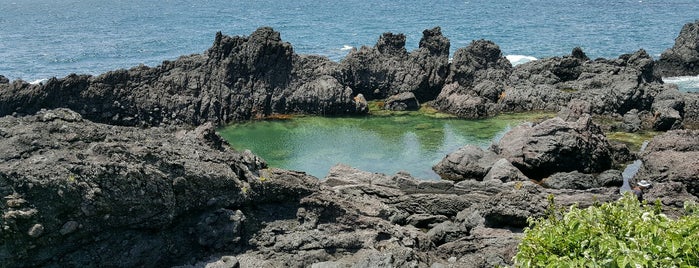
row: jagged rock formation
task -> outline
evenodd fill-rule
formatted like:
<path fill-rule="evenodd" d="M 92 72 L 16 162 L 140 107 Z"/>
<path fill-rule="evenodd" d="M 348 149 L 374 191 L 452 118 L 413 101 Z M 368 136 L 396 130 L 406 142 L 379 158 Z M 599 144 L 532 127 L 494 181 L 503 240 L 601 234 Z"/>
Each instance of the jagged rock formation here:
<path fill-rule="evenodd" d="M 451 65 L 449 75 L 444 86 L 434 102 L 436 109 L 467 118 L 480 118 L 497 114 L 493 106 L 503 97 L 506 81 L 512 70 L 511 64 L 502 54 L 499 47 L 491 41 L 480 40 L 472 42 L 469 46 L 456 51 Z"/>
<path fill-rule="evenodd" d="M 660 75 L 667 77 L 678 76 L 692 76 L 699 75 L 699 20 L 692 23 L 688 23 L 684 25 L 675 41 L 674 46 L 661 54 L 660 58 L 657 62 L 656 72 Z"/>
<path fill-rule="evenodd" d="M 585 101 L 591 104 L 591 114 L 618 114 L 622 115 L 633 109 L 642 110 L 649 110 L 656 94 L 665 89 L 661 83 L 660 78 L 653 75 L 653 60 L 645 51 L 641 50 L 633 54 L 625 54 L 614 60 L 599 59 L 594 61 L 589 61 L 580 50 L 574 50 L 572 56 L 557 57 L 535 61 L 516 66 L 510 78 L 511 86 L 504 93 L 500 111 L 557 110 L 561 107 L 565 107 L 570 100 L 577 99 Z"/>
<path fill-rule="evenodd" d="M 423 31 L 423 36 L 419 44 L 419 48 L 409 53 L 405 50 L 405 35 L 401 34 L 385 33 L 381 36 L 374 47 L 363 46 L 358 50 L 351 51 L 340 64 L 344 75 L 343 81 L 357 93 L 361 93 L 369 99 L 383 99 L 396 94 L 406 92 L 412 92 L 420 102 L 434 99 L 441 89 L 448 72 L 450 43 L 448 39 L 442 35 L 440 27 Z"/>
<path fill-rule="evenodd" d="M 95 77 L 84 75 L 71 75 L 61 79 L 52 78 L 43 85 L 31 85 L 19 80 L 0 89 L 0 115 L 16 114 L 32 114 L 42 108 L 66 107 L 77 111 L 84 117 L 97 122 L 128 126 L 189 125 L 200 125 L 206 122 L 222 125 L 230 122 L 260 118 L 276 113 L 307 113 L 324 115 L 356 113 L 352 90 L 339 82 L 341 75 L 337 65 L 326 58 L 314 56 L 302 56 L 294 54 L 291 45 L 281 40 L 280 34 L 269 28 L 260 28 L 247 37 L 230 37 L 217 33 L 213 46 L 203 54 L 184 56 L 174 61 L 166 61 L 160 66 L 152 68 L 141 66 L 126 70 L 117 70 Z"/>
<path fill-rule="evenodd" d="M 693 125 L 698 123 L 695 96 L 678 96 L 676 88 L 662 84 L 660 77 L 654 74 L 655 64 L 651 57 L 643 50 L 614 59 L 599 59 L 591 61 L 580 48 L 575 48 L 569 56 L 548 58 L 512 67 L 495 43 L 484 40 L 473 41 L 469 46 L 457 50 L 451 63 L 448 58 L 450 43 L 438 27 L 424 31 L 419 48 L 407 53 L 404 34 L 384 33 L 374 46 L 351 51 L 339 64 L 321 56 L 295 54 L 290 44 L 283 42 L 278 33 L 269 28 L 260 28 L 248 37 L 231 37 L 217 34 L 213 46 L 203 54 L 185 56 L 153 68 L 143 66 L 109 72 L 99 76 L 71 75 L 61 79 L 51 79 L 43 85 L 31 85 L 25 82 L 0 79 L 0 115 L 17 114 L 31 114 L 42 108 L 67 107 L 94 121 L 127 126 L 200 125 L 206 122 L 222 125 L 232 122 L 266 117 L 275 114 L 304 113 L 321 115 L 358 114 L 367 112 L 364 105 L 355 101 L 359 93 L 369 100 L 413 94 L 417 103 L 428 103 L 441 111 L 467 118 L 483 118 L 501 113 L 539 110 L 558 111 L 574 98 L 591 104 L 590 114 L 598 115 L 622 116 L 634 110 L 657 130 L 681 128 L 684 124 Z"/>
<path fill-rule="evenodd" d="M 299 55 L 270 28 L 260 28 L 248 37 L 229 37 L 218 33 L 212 47 L 203 54 L 186 56 L 153 68 L 143 66 L 93 76 L 72 75 L 37 86 L 0 77 L 0 185 L 0 213 L 0 266 L 16 267 L 45 266 L 111 266 L 115 267 L 211 265 L 253 267 L 331 267 L 355 264 L 360 266 L 463 267 L 490 267 L 510 264 L 528 217 L 543 215 L 548 194 L 554 194 L 557 204 L 585 206 L 618 199 L 621 171 L 612 169 L 612 161 L 632 157 L 627 148 L 609 144 L 599 127 L 590 121 L 590 113 L 623 116 L 630 130 L 649 125 L 661 131 L 698 123 L 699 97 L 662 84 L 651 58 L 643 50 L 611 60 L 590 60 L 581 49 L 574 49 L 571 55 L 536 61 L 512 68 L 494 43 L 481 40 L 457 51 L 452 64 L 448 63 L 449 43 L 438 28 L 424 31 L 418 50 L 406 52 L 404 35 L 385 33 L 374 47 L 353 51 L 340 64 L 318 56 Z M 366 112 L 366 95 L 369 100 L 392 96 L 422 102 L 431 100 L 438 109 L 472 119 L 505 111 L 560 110 L 559 118 L 515 128 L 490 148 L 465 147 L 449 155 L 434 168 L 448 181 L 420 181 L 403 172 L 390 177 L 337 165 L 322 182 L 304 173 L 266 168 L 266 164 L 250 152 L 235 152 L 214 132 L 214 126 L 280 113 L 353 114 Z M 697 131 L 672 131 L 654 138 L 641 158 L 645 162 L 638 178 L 655 181 L 646 199 L 660 198 L 670 215 L 686 200 L 698 200 Z M 413 105 L 398 101 L 396 107 Z"/>

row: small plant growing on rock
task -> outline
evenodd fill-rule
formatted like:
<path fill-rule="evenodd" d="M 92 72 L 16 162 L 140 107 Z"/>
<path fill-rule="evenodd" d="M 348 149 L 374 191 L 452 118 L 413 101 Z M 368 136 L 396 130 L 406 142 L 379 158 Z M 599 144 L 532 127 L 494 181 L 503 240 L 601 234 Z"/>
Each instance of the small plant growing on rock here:
<path fill-rule="evenodd" d="M 641 204 L 632 194 L 626 194 L 618 201 L 581 209 L 573 206 L 564 213 L 559 212 L 551 200 L 546 217 L 529 220 L 532 227 L 525 230 L 525 235 L 518 248 L 518 252 L 514 259 L 515 267 L 696 267 L 699 262 L 699 215 L 696 211 L 696 204 L 686 204 L 687 215 L 672 220 L 660 212 L 661 205 L 658 201 L 655 205 Z"/>

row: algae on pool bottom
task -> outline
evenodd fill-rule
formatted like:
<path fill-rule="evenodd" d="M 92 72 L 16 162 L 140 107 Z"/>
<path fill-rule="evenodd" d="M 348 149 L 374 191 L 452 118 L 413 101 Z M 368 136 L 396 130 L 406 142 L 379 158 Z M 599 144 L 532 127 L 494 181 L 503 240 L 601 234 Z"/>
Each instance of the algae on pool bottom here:
<path fill-rule="evenodd" d="M 295 117 L 289 120 L 255 121 L 231 125 L 218 131 L 237 150 L 249 149 L 267 161 L 269 166 L 306 172 L 319 178 L 325 177 L 332 166 L 341 163 L 366 171 L 390 174 L 394 174 L 399 171 L 405 171 L 416 177 L 426 179 L 439 179 L 438 175 L 430 168 L 448 154 L 467 144 L 476 145 L 485 148 L 511 128 L 521 123 L 546 116 L 532 113 L 505 115 L 483 120 L 468 120 L 449 118 L 437 118 L 415 113 L 404 113 L 399 115 L 385 116 L 345 117 L 333 118 L 309 116 Z"/>

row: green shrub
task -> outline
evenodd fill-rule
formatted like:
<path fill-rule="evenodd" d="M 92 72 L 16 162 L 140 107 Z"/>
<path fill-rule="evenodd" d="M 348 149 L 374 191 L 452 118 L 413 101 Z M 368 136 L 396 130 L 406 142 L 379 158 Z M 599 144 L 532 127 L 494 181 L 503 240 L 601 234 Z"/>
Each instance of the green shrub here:
<path fill-rule="evenodd" d="M 548 216 L 537 219 L 529 219 L 531 228 L 527 228 L 523 239 L 519 246 L 514 261 L 516 267 L 698 267 L 699 263 L 699 211 L 696 204 L 685 204 L 686 215 L 676 219 L 671 219 L 661 213 L 659 200 L 655 205 L 642 204 L 631 194 L 626 194 L 618 201 L 582 209 L 572 206 L 567 212 L 557 209 L 550 195 Z"/>

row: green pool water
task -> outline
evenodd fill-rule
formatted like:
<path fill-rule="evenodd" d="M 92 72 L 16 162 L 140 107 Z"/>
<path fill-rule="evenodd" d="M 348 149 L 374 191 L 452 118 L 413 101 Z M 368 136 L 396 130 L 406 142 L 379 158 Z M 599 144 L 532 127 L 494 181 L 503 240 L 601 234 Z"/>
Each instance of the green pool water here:
<path fill-rule="evenodd" d="M 249 149 L 267 161 L 270 166 L 306 172 L 320 178 L 325 177 L 332 166 L 341 163 L 367 171 L 389 174 L 394 174 L 399 171 L 405 171 L 416 177 L 426 179 L 438 179 L 438 175 L 430 168 L 449 153 L 467 144 L 488 147 L 493 140 L 502 136 L 506 131 L 520 123 L 531 120 L 542 115 L 528 114 L 506 115 L 484 120 L 467 120 L 438 118 L 412 113 L 400 115 L 341 118 L 313 117 L 297 117 L 289 120 L 257 121 L 231 125 L 218 131 L 237 150 Z"/>

